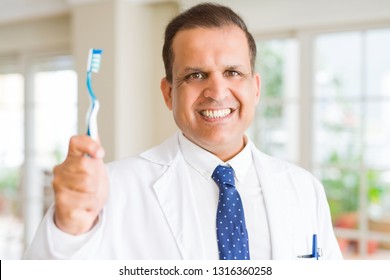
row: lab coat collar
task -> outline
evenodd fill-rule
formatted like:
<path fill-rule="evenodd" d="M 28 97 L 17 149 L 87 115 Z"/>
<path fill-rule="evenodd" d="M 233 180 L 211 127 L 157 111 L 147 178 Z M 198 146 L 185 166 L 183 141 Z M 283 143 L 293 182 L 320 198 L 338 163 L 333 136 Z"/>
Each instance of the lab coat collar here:
<path fill-rule="evenodd" d="M 190 177 L 187 170 L 185 160 L 180 152 L 178 133 L 160 145 L 142 154 L 142 157 L 155 163 L 169 166 L 166 170 L 153 186 L 156 195 L 162 210 L 170 227 L 178 248 L 183 259 L 205 259 L 204 252 L 204 243 L 202 239 L 200 220 L 195 210 L 198 206 L 195 203 L 194 195 L 192 192 Z"/>

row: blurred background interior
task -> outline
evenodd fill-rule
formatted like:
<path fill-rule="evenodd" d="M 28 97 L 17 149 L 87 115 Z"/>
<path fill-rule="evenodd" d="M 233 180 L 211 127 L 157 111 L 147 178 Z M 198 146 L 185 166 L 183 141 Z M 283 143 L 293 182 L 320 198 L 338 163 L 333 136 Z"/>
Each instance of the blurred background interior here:
<path fill-rule="evenodd" d="M 94 80 L 95 91 L 101 103 L 99 122 L 100 137 L 107 153 L 106 161 L 133 155 L 160 142 L 176 130 L 171 114 L 165 107 L 158 85 L 164 74 L 161 53 L 164 29 L 169 19 L 183 9 L 203 1 L 187 0 L 115 0 L 107 1 L 85 0 L 0 0 L 0 259 L 19 259 L 25 247 L 29 244 L 44 213 L 53 200 L 51 185 L 52 167 L 64 159 L 70 135 L 85 132 L 85 116 L 89 103 L 85 82 L 85 73 L 88 49 L 92 47 L 104 49 L 101 69 Z M 325 185 L 337 237 L 346 259 L 390 259 L 390 0 L 251 0 L 230 1 L 216 1 L 230 6 L 245 19 L 258 44 L 259 53 L 256 66 L 262 77 L 262 95 L 254 123 L 248 133 L 263 151 L 295 163 L 313 172 Z"/>

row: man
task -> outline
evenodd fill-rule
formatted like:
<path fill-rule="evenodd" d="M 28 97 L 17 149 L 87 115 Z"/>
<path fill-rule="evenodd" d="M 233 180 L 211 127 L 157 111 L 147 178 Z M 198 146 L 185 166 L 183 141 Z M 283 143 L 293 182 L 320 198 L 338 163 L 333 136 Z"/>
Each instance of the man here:
<path fill-rule="evenodd" d="M 180 14 L 170 22 L 166 29 L 163 53 L 166 75 L 161 82 L 161 90 L 167 107 L 172 111 L 176 122 L 181 131 L 160 145 L 135 157 L 111 163 L 105 167 L 102 160 L 104 152 L 100 144 L 84 135 L 71 138 L 67 159 L 54 169 L 55 204 L 46 215 L 30 248 L 26 253 L 26 258 L 81 259 L 85 258 L 112 259 L 295 259 L 312 253 L 313 234 L 318 235 L 318 247 L 322 249 L 324 259 L 341 259 L 341 254 L 334 235 L 325 194 L 322 185 L 306 171 L 261 153 L 244 134 L 252 121 L 260 95 L 260 76 L 254 70 L 256 51 L 255 42 L 241 18 L 228 8 L 213 4 L 200 4 Z"/>

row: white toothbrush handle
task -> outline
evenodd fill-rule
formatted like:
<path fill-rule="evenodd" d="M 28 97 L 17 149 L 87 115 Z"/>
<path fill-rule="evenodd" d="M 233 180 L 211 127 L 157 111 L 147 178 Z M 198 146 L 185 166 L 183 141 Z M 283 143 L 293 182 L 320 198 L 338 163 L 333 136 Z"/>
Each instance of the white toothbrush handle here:
<path fill-rule="evenodd" d="M 95 100 L 94 105 L 90 113 L 88 123 L 89 130 L 90 136 L 92 139 L 97 140 L 98 138 L 98 131 L 97 118 L 97 114 L 99 110 L 100 106 L 99 101 L 97 100 Z"/>

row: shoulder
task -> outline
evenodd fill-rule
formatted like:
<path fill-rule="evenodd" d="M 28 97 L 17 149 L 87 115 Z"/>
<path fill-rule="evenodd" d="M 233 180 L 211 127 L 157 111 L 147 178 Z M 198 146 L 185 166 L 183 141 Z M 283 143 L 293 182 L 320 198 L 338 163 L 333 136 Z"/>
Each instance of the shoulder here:
<path fill-rule="evenodd" d="M 265 153 L 261 151 L 251 142 L 251 148 L 253 157 L 262 167 L 266 167 L 271 171 L 277 173 L 289 172 L 292 171 L 308 175 L 309 174 L 310 174 L 308 171 L 301 167 L 295 164 L 279 158 L 274 157 Z"/>
<path fill-rule="evenodd" d="M 261 151 L 252 143 L 252 152 L 255 163 L 256 168 L 260 171 L 260 170 L 265 171 L 270 175 L 281 178 L 286 178 L 292 185 L 304 187 L 309 187 L 322 188 L 322 185 L 316 177 L 312 173 L 305 169 L 295 164 L 269 155 Z"/>

